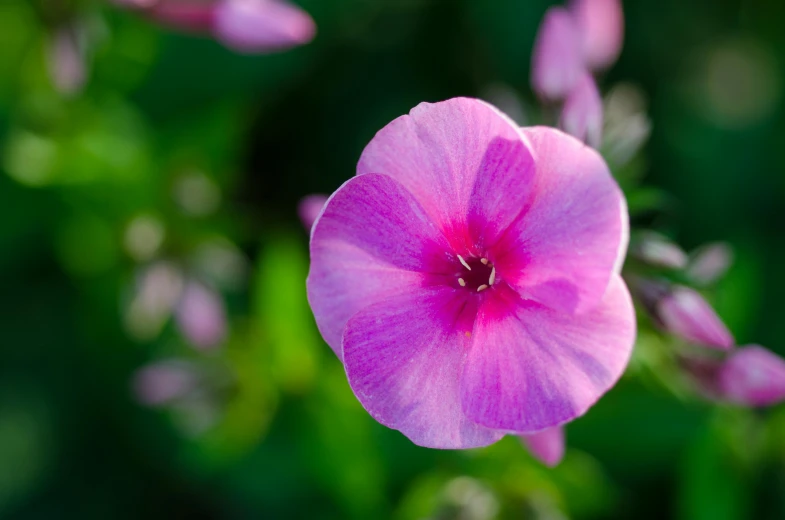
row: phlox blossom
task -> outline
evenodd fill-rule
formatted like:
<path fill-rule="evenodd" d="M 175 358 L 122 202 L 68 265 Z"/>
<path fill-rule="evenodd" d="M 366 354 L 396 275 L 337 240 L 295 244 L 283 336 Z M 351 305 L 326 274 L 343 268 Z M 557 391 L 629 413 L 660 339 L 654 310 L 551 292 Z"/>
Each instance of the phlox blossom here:
<path fill-rule="evenodd" d="M 467 448 L 491 444 L 508 433 L 532 434 L 566 423 L 585 413 L 618 379 L 628 362 L 635 336 L 634 313 L 629 294 L 619 274 L 629 238 L 625 199 L 601 157 L 592 149 L 557 129 L 538 127 L 521 129 L 490 104 L 474 99 L 458 98 L 434 104 L 424 103 L 384 127 L 364 149 L 355 175 L 330 197 L 313 226 L 310 240 L 311 266 L 307 283 L 308 297 L 321 334 L 343 362 L 352 390 L 369 413 L 382 424 L 397 429 L 418 445 L 437 448 Z"/>

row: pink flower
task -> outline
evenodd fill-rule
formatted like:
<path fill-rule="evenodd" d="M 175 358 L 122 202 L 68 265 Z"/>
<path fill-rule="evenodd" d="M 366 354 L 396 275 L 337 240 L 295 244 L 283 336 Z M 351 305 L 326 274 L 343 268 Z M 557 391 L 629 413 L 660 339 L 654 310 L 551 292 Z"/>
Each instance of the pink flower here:
<path fill-rule="evenodd" d="M 547 11 L 539 29 L 534 46 L 532 61 L 531 79 L 533 88 L 541 98 L 549 100 L 560 100 L 567 96 L 573 89 L 577 83 L 584 69 L 583 61 L 577 29 L 572 16 L 567 10 L 559 7 L 553 7 Z"/>
<path fill-rule="evenodd" d="M 717 376 L 716 384 L 720 395 L 723 399 L 740 404 L 757 407 L 771 405 L 785 400 L 785 361 L 774 353 L 758 345 L 750 345 L 733 351 L 720 367 Z"/>
<path fill-rule="evenodd" d="M 574 17 L 578 31 L 581 50 L 584 61 L 588 68 L 595 70 L 602 70 L 613 64 L 617 59 L 622 48 L 624 33 L 624 18 L 620 0 L 573 0 L 570 4 L 570 10 Z"/>
<path fill-rule="evenodd" d="M 624 198 L 598 153 L 558 130 L 541 127 L 521 129 L 492 106 L 475 99 L 458 98 L 434 104 L 424 103 L 383 128 L 365 148 L 356 175 L 331 196 L 313 228 L 311 238 L 311 267 L 307 283 L 309 300 L 322 335 L 343 362 L 354 393 L 371 415 L 384 425 L 401 431 L 418 445 L 437 448 L 464 448 L 488 445 L 510 432 L 535 433 L 580 417 L 619 378 L 628 361 L 635 335 L 634 313 L 627 289 L 618 273 L 627 248 L 628 225 Z"/>
<path fill-rule="evenodd" d="M 685 286 L 676 286 L 670 288 L 656 303 L 655 314 L 665 329 L 689 342 L 719 349 L 730 349 L 734 344 L 734 338 L 714 310 L 698 292 Z"/>
<path fill-rule="evenodd" d="M 589 73 L 584 73 L 570 92 L 564 104 L 561 116 L 561 126 L 563 130 L 596 149 L 600 147 L 602 140 L 603 110 L 602 100 L 594 78 Z"/>
<path fill-rule="evenodd" d="M 56 28 L 48 45 L 47 63 L 49 72 L 56 90 L 65 95 L 73 95 L 79 93 L 87 82 L 88 67 L 84 49 L 83 37 L 81 27 L 76 22 Z"/>
<path fill-rule="evenodd" d="M 304 227 L 309 231 L 312 229 L 313 224 L 322 210 L 328 198 L 327 196 L 319 194 L 305 196 L 298 204 L 298 215 Z"/>
<path fill-rule="evenodd" d="M 560 463 L 564 456 L 565 450 L 565 442 L 564 429 L 561 427 L 555 427 L 532 434 L 518 436 L 535 458 L 536 458 L 549 467 L 554 467 Z"/>
<path fill-rule="evenodd" d="M 219 346 L 226 336 L 226 316 L 223 301 L 218 294 L 206 286 L 191 280 L 184 288 L 175 312 L 176 323 L 182 334 L 195 347 L 202 350 L 206 350 Z"/>
<path fill-rule="evenodd" d="M 186 31 L 209 34 L 228 47 L 239 52 L 252 53 L 262 53 L 283 50 L 310 42 L 315 35 L 316 27 L 310 16 L 303 10 L 284 0 L 114 0 L 118 4 L 141 10 L 151 18 L 163 24 Z"/>

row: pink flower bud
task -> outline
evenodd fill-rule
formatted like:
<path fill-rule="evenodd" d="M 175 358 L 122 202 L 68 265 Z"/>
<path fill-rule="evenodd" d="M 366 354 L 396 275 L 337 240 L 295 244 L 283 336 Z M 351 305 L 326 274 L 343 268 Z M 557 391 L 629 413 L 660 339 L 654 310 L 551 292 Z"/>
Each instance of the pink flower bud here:
<path fill-rule="evenodd" d="M 565 450 L 565 437 L 563 427 L 558 426 L 533 434 L 522 434 L 518 436 L 534 457 L 549 467 L 554 467 L 560 463 L 564 456 Z"/>
<path fill-rule="evenodd" d="M 226 333 L 226 316 L 223 302 L 218 294 L 200 283 L 191 281 L 185 287 L 176 311 L 176 322 L 181 332 L 193 346 L 199 349 L 208 349 L 216 347 L 224 340 Z"/>
<path fill-rule="evenodd" d="M 710 347 L 722 349 L 730 349 L 734 343 L 734 339 L 729 331 L 713 309 L 699 293 L 694 290 L 684 286 L 674 286 L 656 304 L 655 312 L 664 328 L 675 335 L 689 342 Z"/>
<path fill-rule="evenodd" d="M 306 230 L 310 232 L 313 225 L 320 213 L 328 198 L 326 195 L 316 194 L 305 196 L 298 204 L 298 214 L 301 221 Z"/>
<path fill-rule="evenodd" d="M 215 9 L 214 36 L 228 47 L 240 52 L 255 53 L 287 49 L 310 42 L 316 34 L 316 25 L 308 14 L 294 5 L 282 0 L 222 0 Z"/>
<path fill-rule="evenodd" d="M 533 88 L 540 97 L 550 100 L 559 100 L 565 98 L 575 86 L 584 68 L 582 59 L 577 30 L 572 17 L 566 9 L 554 7 L 547 11 L 541 25 L 535 42 L 532 60 L 532 73 L 531 78 Z"/>
<path fill-rule="evenodd" d="M 687 264 L 687 255 L 680 247 L 663 236 L 657 233 L 652 232 L 648 232 L 640 235 L 638 239 L 631 248 L 631 255 L 642 261 L 654 266 L 675 269 L 683 269 Z"/>
<path fill-rule="evenodd" d="M 596 149 L 601 145 L 602 137 L 603 113 L 602 101 L 596 84 L 592 76 L 588 73 L 584 73 L 570 92 L 565 102 L 561 116 L 561 126 L 563 130 Z"/>
<path fill-rule="evenodd" d="M 573 0 L 570 4 L 570 9 L 576 21 L 583 57 L 587 66 L 593 70 L 605 69 L 614 63 L 617 59 L 622 47 L 624 34 L 624 18 L 620 0 Z"/>
<path fill-rule="evenodd" d="M 768 350 L 758 345 L 749 345 L 732 352 L 720 368 L 717 380 L 717 384 L 721 397 L 732 402 L 754 407 L 771 405 L 785 400 L 785 360 Z"/>
<path fill-rule="evenodd" d="M 719 242 L 703 246 L 693 253 L 687 269 L 687 275 L 695 282 L 702 285 L 708 285 L 722 277 L 727 272 L 733 261 L 733 252 L 729 245 L 724 243 Z"/>

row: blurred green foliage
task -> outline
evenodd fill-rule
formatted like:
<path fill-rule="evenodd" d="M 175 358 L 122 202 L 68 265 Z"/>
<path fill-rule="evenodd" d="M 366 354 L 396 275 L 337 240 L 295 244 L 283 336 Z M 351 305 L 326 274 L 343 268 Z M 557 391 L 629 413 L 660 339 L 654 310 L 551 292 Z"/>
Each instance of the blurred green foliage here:
<path fill-rule="evenodd" d="M 331 192 L 352 174 L 362 148 L 380 127 L 420 102 L 482 93 L 495 84 L 513 89 L 531 120 L 534 101 L 528 88 L 529 59 L 536 29 L 549 2 L 542 0 L 300 0 L 320 27 L 314 43 L 286 53 L 259 57 L 235 55 L 210 40 L 170 33 L 100 1 L 3 0 L 0 4 L 0 280 L 2 284 L 0 387 L 0 518 L 584 518 L 785 519 L 785 408 L 759 412 L 710 406 L 683 389 L 667 342 L 641 315 L 641 336 L 627 376 L 591 412 L 568 427 L 568 457 L 554 471 L 539 465 L 512 437 L 482 451 L 444 452 L 420 448 L 373 421 L 352 395 L 339 362 L 317 333 L 305 297 L 307 234 L 297 223 L 296 202 L 307 193 Z M 619 63 L 602 79 L 605 89 L 622 80 L 640 86 L 647 96 L 654 133 L 643 153 L 616 173 L 627 192 L 635 223 L 664 231 L 689 248 L 710 240 L 729 240 L 736 252 L 736 263 L 710 295 L 741 344 L 754 340 L 785 355 L 785 235 L 785 106 L 785 5 L 781 1 L 626 1 L 626 45 Z M 199 352 L 188 346 L 166 312 L 128 318 L 146 268 L 167 261 L 184 277 L 204 280 L 217 289 L 228 310 L 229 337 L 219 349 Z M 201 387 L 169 406 L 142 407 L 132 393 L 133 374 L 147 363 L 165 359 L 180 359 L 196 367 Z M 53 87 L 46 57 L 55 26 L 75 19 L 85 28 L 89 80 L 81 93 L 66 96 Z"/>

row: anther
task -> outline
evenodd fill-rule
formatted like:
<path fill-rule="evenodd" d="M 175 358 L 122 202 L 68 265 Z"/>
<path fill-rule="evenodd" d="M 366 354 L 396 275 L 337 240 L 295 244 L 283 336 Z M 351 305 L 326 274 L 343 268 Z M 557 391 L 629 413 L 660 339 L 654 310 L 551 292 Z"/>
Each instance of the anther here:
<path fill-rule="evenodd" d="M 457 255 L 457 257 L 461 263 L 467 270 L 471 271 L 471 268 L 461 255 Z"/>
<path fill-rule="evenodd" d="M 495 267 L 493 267 L 489 278 L 489 285 L 493 285 L 495 281 L 496 271 L 495 272 Z"/>
<path fill-rule="evenodd" d="M 483 265 L 487 265 L 488 263 L 488 259 L 486 258 L 481 258 L 481 260 L 480 260 Z"/>
<path fill-rule="evenodd" d="M 461 287 L 465 287 L 466 286 L 466 282 L 462 279 L 464 278 L 458 278 L 458 282 Z"/>
<path fill-rule="evenodd" d="M 484 284 L 482 285 L 481 285 L 477 288 L 477 292 L 480 292 L 488 288 L 488 285 Z"/>

